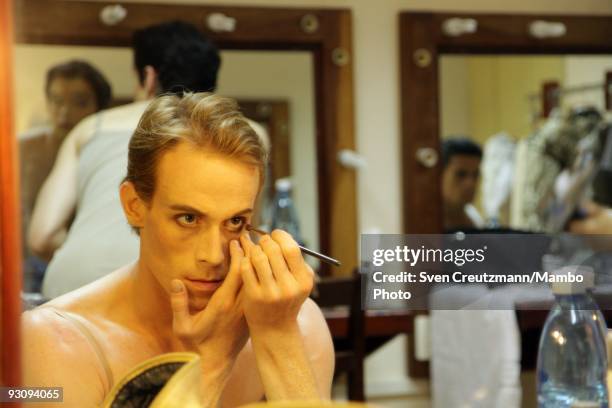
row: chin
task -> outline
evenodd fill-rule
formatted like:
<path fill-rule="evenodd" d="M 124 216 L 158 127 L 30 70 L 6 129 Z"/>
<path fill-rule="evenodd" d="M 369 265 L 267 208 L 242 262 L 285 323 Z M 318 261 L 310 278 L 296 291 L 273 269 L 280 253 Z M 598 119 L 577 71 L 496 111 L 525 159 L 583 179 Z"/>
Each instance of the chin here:
<path fill-rule="evenodd" d="M 189 304 L 189 310 L 193 312 L 200 311 L 206 308 L 211 298 L 207 297 L 197 297 L 199 298 L 194 298 L 190 299 Z"/>

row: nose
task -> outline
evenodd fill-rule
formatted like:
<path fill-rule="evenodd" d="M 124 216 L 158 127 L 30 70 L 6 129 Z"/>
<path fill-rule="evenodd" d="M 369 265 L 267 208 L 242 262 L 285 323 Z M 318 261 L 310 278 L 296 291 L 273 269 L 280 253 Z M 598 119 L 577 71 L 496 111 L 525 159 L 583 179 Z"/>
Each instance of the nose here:
<path fill-rule="evenodd" d="M 63 104 L 58 107 L 57 111 L 57 115 L 58 121 L 60 124 L 64 124 L 67 120 L 69 116 L 69 109 L 67 105 Z"/>
<path fill-rule="evenodd" d="M 199 238 L 196 255 L 198 262 L 208 263 L 211 266 L 218 266 L 224 263 L 225 255 L 223 248 L 224 238 L 219 228 L 211 226 L 211 227 L 202 232 Z"/>

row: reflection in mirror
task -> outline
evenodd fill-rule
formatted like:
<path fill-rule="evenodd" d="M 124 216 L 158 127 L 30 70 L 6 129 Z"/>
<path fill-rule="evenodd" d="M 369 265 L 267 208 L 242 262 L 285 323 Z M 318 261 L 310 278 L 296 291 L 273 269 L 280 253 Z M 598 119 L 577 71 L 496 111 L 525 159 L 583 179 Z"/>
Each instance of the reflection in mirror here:
<path fill-rule="evenodd" d="M 441 186 L 444 205 L 444 222 L 446 230 L 494 228 L 518 230 L 555 232 L 563 229 L 569 218 L 576 216 L 577 206 L 585 197 L 610 206 L 612 192 L 605 152 L 612 147 L 607 137 L 605 86 L 606 73 L 612 71 L 612 57 L 573 55 L 555 56 L 445 55 L 440 58 L 440 107 L 443 168 Z"/>
<path fill-rule="evenodd" d="M 222 63 L 218 81 L 217 93 L 235 98 L 239 101 L 242 110 L 267 136 L 271 145 L 271 163 L 268 170 L 268 180 L 261 195 L 259 225 L 265 228 L 271 225 L 273 217 L 271 209 L 274 203 L 274 179 L 289 177 L 292 183 L 292 195 L 299 223 L 301 239 L 307 246 L 315 250 L 319 249 L 318 212 L 313 69 L 312 55 L 308 52 L 221 51 Z M 87 61 L 106 77 L 112 88 L 112 106 L 132 102 L 138 79 L 133 69 L 132 52 L 127 48 L 36 45 L 15 45 L 14 63 L 16 104 L 15 109 L 16 128 L 21 146 L 42 129 L 49 129 L 52 121 L 45 92 L 45 80 L 48 69 L 58 64 L 75 59 Z M 22 169 L 22 200 L 25 265 L 24 291 L 38 293 L 47 262 L 54 255 L 49 253 L 47 259 L 36 257 L 28 250 L 25 242 L 27 226 L 37 193 L 54 160 L 60 140 L 74 123 L 68 123 L 63 134 L 53 140 L 59 143 L 38 143 L 35 147 L 37 156 L 22 154 L 22 168 L 29 169 L 29 173 Z M 57 236 L 60 242 L 65 236 Z"/>

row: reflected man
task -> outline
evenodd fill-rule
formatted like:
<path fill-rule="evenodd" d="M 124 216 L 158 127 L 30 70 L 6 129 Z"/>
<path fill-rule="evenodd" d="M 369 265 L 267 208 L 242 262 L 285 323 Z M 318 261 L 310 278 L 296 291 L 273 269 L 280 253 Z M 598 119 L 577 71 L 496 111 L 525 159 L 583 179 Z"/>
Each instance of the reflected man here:
<path fill-rule="evenodd" d="M 460 228 L 482 228 L 484 223 L 476 208 L 471 204 L 476 196 L 480 174 L 480 165 L 482 157 L 482 149 L 474 142 L 466 138 L 450 138 L 443 141 L 442 146 L 443 167 L 442 180 L 442 189 L 444 220 L 444 229 L 449 230 Z"/>
<path fill-rule="evenodd" d="M 37 195 L 53 166 L 60 147 L 67 134 L 84 118 L 108 107 L 111 101 L 111 87 L 104 75 L 86 61 L 72 60 L 55 66 L 46 71 L 45 92 L 49 125 L 33 128 L 19 136 L 19 147 L 22 217 L 23 234 L 24 240 Z M 42 260 L 30 255 L 26 261 L 25 291 L 33 292 L 39 291 L 42 277 L 46 263 L 52 254 L 42 250 L 39 254 Z M 51 241 L 62 241 L 64 231 L 60 231 L 57 235 L 50 238 Z"/>

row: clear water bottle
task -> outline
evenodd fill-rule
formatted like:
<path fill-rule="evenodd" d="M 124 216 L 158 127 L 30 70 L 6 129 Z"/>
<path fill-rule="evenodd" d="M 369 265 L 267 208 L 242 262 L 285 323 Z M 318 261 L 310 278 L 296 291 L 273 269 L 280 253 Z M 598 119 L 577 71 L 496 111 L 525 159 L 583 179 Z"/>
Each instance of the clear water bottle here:
<path fill-rule="evenodd" d="M 296 211 L 291 195 L 292 186 L 291 181 L 287 178 L 283 178 L 276 180 L 275 185 L 276 194 L 274 199 L 271 218 L 272 218 L 271 225 L 272 230 L 277 229 L 283 230 L 289 233 L 299 244 L 303 244 Z"/>
<path fill-rule="evenodd" d="M 584 277 L 583 282 L 559 282 L 551 284 L 556 301 L 547 318 L 540 339 L 537 366 L 537 384 L 538 404 L 539 408 L 570 408 L 576 405 L 588 404 L 603 408 L 608 406 L 608 394 L 606 385 L 607 363 L 605 338 L 602 333 L 603 327 L 600 320 L 601 313 L 586 289 L 593 287 L 593 274 L 582 270 L 579 274 Z"/>

